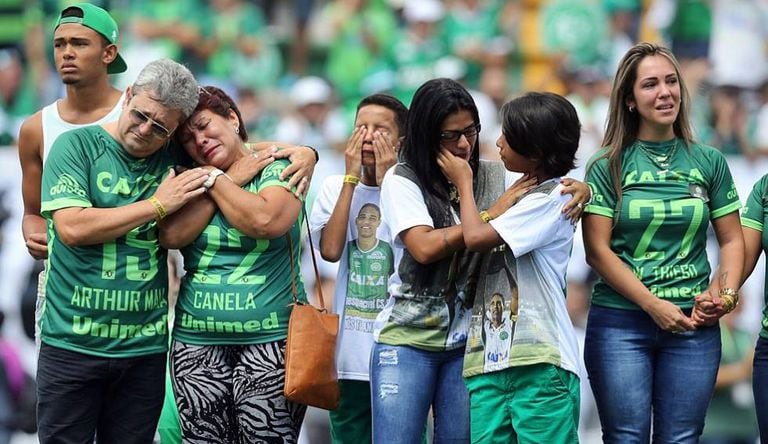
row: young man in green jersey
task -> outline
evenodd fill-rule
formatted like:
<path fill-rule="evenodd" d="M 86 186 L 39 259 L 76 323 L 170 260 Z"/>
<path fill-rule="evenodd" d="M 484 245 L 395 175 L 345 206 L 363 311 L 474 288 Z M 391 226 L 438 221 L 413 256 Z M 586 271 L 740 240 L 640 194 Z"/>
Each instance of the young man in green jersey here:
<path fill-rule="evenodd" d="M 170 169 L 173 159 L 165 148 L 171 135 L 197 105 L 198 85 L 188 69 L 171 60 L 157 60 L 145 66 L 132 86 L 127 89 L 118 121 L 68 131 L 55 141 L 43 170 L 41 209 L 47 223 L 49 261 L 45 286 L 46 298 L 41 322 L 42 342 L 38 364 L 38 414 L 40 442 L 91 442 L 97 434 L 100 443 L 151 443 L 163 401 L 167 343 L 167 272 L 166 251 L 158 246 L 157 221 L 181 208 L 187 201 L 204 192 L 208 173 L 196 168 L 177 175 Z"/>

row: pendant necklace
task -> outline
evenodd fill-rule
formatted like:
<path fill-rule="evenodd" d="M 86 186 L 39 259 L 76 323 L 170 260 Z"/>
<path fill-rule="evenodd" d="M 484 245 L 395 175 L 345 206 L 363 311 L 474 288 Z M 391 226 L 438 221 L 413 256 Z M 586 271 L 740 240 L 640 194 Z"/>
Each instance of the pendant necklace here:
<path fill-rule="evenodd" d="M 678 140 L 676 139 L 674 144 L 671 149 L 668 150 L 666 154 L 661 155 L 654 152 L 642 142 L 638 140 L 638 146 L 651 162 L 659 169 L 658 173 L 665 173 L 669 172 L 669 167 L 678 147 Z"/>

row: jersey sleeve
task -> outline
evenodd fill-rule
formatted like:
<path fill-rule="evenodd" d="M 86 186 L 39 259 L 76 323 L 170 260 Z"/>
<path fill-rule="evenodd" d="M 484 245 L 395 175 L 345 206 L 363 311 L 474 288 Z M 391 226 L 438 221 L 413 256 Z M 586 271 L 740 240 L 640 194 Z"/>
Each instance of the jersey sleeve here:
<path fill-rule="evenodd" d="M 53 212 L 59 209 L 71 207 L 87 208 L 92 206 L 89 190 L 90 163 L 85 148 L 85 143 L 81 136 L 82 132 L 77 130 L 64 133 L 55 140 L 44 165 L 41 190 L 41 214 L 47 218 L 51 218 Z"/>
<path fill-rule="evenodd" d="M 592 157 L 588 163 L 587 172 L 585 180 L 590 188 L 593 196 L 590 204 L 586 206 L 585 212 L 613 218 L 616 204 L 616 196 L 608 168 L 608 158 L 601 158 L 606 151 L 600 150 Z"/>
<path fill-rule="evenodd" d="M 330 218 L 340 194 L 341 189 L 340 186 L 341 178 L 338 176 L 329 176 L 324 181 L 318 194 L 313 202 L 309 223 L 314 247 L 320 249 L 320 237 L 323 229 L 326 225 Z"/>
<path fill-rule="evenodd" d="M 768 185 L 768 174 L 766 174 L 754 185 L 752 190 L 746 201 L 746 205 L 743 207 L 741 215 L 741 225 L 761 232 L 763 231 L 764 209 L 765 208 L 764 201 L 765 190 Z"/>
<path fill-rule="evenodd" d="M 708 156 L 710 165 L 712 169 L 712 177 L 710 183 L 709 195 L 711 196 L 709 204 L 710 208 L 710 218 L 715 219 L 739 210 L 741 206 L 737 190 L 725 158 L 721 152 L 712 148 L 708 148 Z"/>
<path fill-rule="evenodd" d="M 571 224 L 560 211 L 570 196 L 560 196 L 561 186 L 557 186 L 550 194 L 540 193 L 534 193 L 522 199 L 497 218 L 488 222 L 510 248 L 515 257 L 520 257 L 534 250 L 549 244 L 555 240 L 562 224 Z"/>
<path fill-rule="evenodd" d="M 269 187 L 278 186 L 288 189 L 288 180 L 281 180 L 280 175 L 291 163 L 285 159 L 279 159 L 266 166 L 259 175 L 258 184 L 256 191 L 259 192 Z M 289 191 L 295 192 L 295 187 Z"/>
<path fill-rule="evenodd" d="M 434 227 L 434 222 L 430 216 L 420 188 L 412 181 L 404 177 L 394 174 L 396 167 L 392 167 L 386 174 L 381 187 L 381 209 L 383 221 L 389 226 L 394 248 L 406 248 L 399 235 L 404 231 L 415 226 L 425 226 Z"/>

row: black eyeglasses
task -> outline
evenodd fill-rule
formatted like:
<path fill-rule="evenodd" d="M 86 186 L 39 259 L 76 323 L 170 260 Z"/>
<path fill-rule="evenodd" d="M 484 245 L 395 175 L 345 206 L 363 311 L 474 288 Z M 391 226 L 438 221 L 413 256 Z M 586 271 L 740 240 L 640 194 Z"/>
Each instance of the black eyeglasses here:
<path fill-rule="evenodd" d="M 463 134 L 468 140 L 475 138 L 479 133 L 481 129 L 481 125 L 478 123 L 461 130 L 455 131 L 442 131 L 440 134 L 440 141 L 443 143 L 456 143 Z"/>
<path fill-rule="evenodd" d="M 139 110 L 135 108 L 129 110 L 129 115 L 135 124 L 142 125 L 147 122 L 150 122 L 151 126 L 151 132 L 154 137 L 161 139 L 165 139 L 170 137 L 171 131 L 166 128 L 162 125 Z"/>

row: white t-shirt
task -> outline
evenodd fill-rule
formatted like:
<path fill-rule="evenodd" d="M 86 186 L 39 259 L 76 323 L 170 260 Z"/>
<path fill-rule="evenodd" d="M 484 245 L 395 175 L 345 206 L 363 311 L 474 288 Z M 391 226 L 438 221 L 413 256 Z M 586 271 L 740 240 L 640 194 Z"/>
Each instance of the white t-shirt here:
<path fill-rule="evenodd" d="M 404 283 L 401 274 L 403 254 L 396 254 L 395 271 L 389 281 L 390 300 L 377 318 L 374 333 L 376 342 L 393 345 L 406 345 L 429 351 L 441 351 L 463 347 L 467 337 L 471 315 L 471 309 L 464 308 L 465 295 L 460 291 L 454 302 L 454 306 L 450 308 L 441 295 L 417 295 L 408 293 L 403 290 L 411 283 Z M 421 190 L 416 183 L 403 176 L 395 174 L 397 167 L 393 167 L 386 173 L 382 186 L 382 212 L 384 222 L 389 226 L 392 237 L 391 245 L 398 251 L 406 248 L 399 234 L 415 226 L 435 227 L 429 212 Z M 505 175 L 505 188 L 521 175 L 508 172 Z M 459 223 L 458 214 L 453 210 L 454 223 Z"/>
<path fill-rule="evenodd" d="M 541 184 L 503 214 L 489 223 L 505 242 L 500 249 L 509 272 L 498 272 L 499 279 L 491 279 L 479 285 L 474 310 L 472 335 L 481 331 L 474 325 L 483 321 L 483 298 L 489 301 L 493 293 L 501 293 L 505 301 L 505 312 L 511 309 L 510 298 L 517 298 L 517 320 L 511 342 L 507 364 L 487 363 L 478 339 L 470 337 L 465 358 L 464 376 L 470 376 L 511 367 L 544 363 L 552 364 L 579 375 L 578 347 L 574 330 L 567 311 L 565 301 L 566 272 L 572 245 L 574 227 L 561 211 L 563 206 L 571 199 L 571 195 L 561 195 L 562 186 L 558 177 Z"/>
<path fill-rule="evenodd" d="M 357 246 L 358 233 L 356 219 L 364 205 L 372 204 L 380 208 L 380 188 L 359 183 L 355 188 L 350 208 L 350 215 L 347 225 L 347 235 L 344 249 L 340 259 L 334 295 L 334 311 L 340 315 L 340 324 L 337 351 L 337 362 L 338 378 L 343 379 L 369 381 L 369 357 L 373 342 L 372 330 L 375 318 L 388 299 L 387 284 L 394 263 L 393 250 L 389 244 L 390 234 L 387 226 L 382 220 L 375 232 L 378 241 L 374 247 L 366 251 L 361 251 Z M 313 206 L 310 218 L 310 225 L 315 249 L 320 249 L 321 232 L 328 222 L 341 192 L 343 184 L 343 176 L 330 176 L 324 180 Z"/>

